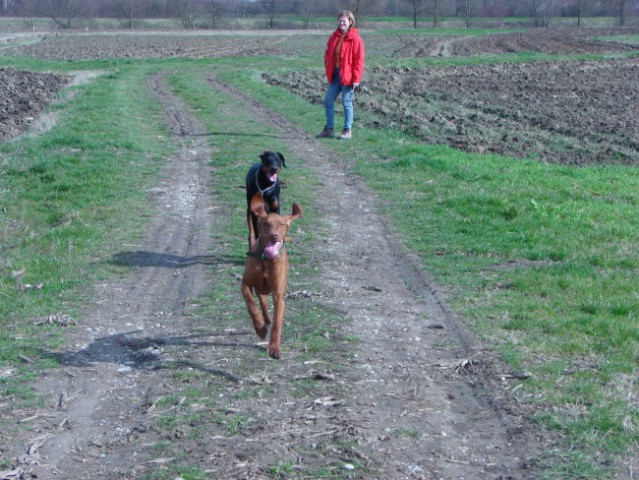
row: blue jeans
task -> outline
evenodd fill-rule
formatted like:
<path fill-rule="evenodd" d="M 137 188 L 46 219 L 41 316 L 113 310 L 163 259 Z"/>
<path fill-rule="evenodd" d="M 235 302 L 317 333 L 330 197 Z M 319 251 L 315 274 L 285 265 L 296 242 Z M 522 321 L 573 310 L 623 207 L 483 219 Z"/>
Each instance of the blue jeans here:
<path fill-rule="evenodd" d="M 354 111 L 353 106 L 353 86 L 341 86 L 339 78 L 339 67 L 334 72 L 332 81 L 329 85 L 325 93 L 324 102 L 326 117 L 326 128 L 333 130 L 334 128 L 335 117 L 334 104 L 339 94 L 342 93 L 342 103 L 344 110 L 344 130 L 351 130 L 353 122 L 353 115 Z"/>

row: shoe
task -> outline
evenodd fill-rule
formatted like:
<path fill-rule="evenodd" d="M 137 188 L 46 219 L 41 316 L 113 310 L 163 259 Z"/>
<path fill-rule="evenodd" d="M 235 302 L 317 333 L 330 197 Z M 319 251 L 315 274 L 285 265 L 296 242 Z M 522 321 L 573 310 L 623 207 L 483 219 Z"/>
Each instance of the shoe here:
<path fill-rule="evenodd" d="M 352 138 L 351 130 L 348 130 L 346 128 L 338 138 L 340 140 L 348 140 Z"/>
<path fill-rule="evenodd" d="M 334 138 L 334 134 L 333 129 L 330 129 L 325 127 L 323 131 L 317 135 L 316 134 L 316 138 Z"/>

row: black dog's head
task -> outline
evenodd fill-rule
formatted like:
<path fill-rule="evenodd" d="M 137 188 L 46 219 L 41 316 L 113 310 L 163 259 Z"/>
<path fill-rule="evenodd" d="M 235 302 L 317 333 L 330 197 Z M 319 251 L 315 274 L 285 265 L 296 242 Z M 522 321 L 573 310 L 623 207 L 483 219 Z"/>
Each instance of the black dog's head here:
<path fill-rule="evenodd" d="M 279 173 L 282 167 L 286 167 L 284 158 L 282 154 L 278 152 L 265 151 L 260 154 L 261 162 L 262 163 L 261 168 L 262 173 L 271 183 L 275 183 L 277 181 Z"/>

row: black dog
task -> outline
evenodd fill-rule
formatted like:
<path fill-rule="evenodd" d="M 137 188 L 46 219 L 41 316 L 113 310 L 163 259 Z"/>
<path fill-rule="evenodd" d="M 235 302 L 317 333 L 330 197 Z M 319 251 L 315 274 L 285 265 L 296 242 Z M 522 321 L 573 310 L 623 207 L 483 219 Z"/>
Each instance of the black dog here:
<path fill-rule="evenodd" d="M 282 167 L 286 167 L 284 158 L 282 154 L 278 152 L 266 151 L 260 154 L 261 162 L 254 164 L 249 170 L 245 178 L 247 198 L 247 221 L 249 229 L 249 250 L 252 248 L 256 241 L 258 229 L 257 225 L 258 221 L 257 216 L 251 212 L 251 200 L 256 193 L 260 193 L 264 199 L 265 209 L 267 213 L 275 213 L 280 214 L 280 183 L 278 177 Z"/>

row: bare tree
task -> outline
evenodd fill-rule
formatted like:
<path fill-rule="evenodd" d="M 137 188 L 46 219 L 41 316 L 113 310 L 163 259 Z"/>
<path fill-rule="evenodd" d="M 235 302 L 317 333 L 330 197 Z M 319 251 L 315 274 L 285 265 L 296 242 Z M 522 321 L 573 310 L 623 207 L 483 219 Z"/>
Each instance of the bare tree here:
<path fill-rule="evenodd" d="M 176 6 L 180 21 L 184 29 L 193 29 L 195 21 L 194 18 L 193 4 L 193 0 L 176 0 Z"/>
<path fill-rule="evenodd" d="M 211 4 L 210 11 L 212 26 L 213 29 L 217 28 L 218 21 L 222 16 L 225 12 L 225 6 L 221 0 L 211 0 Z"/>
<path fill-rule="evenodd" d="M 552 0 L 531 0 L 531 15 L 533 18 L 533 23 L 534 27 L 548 26 L 549 21 L 549 15 L 553 7 L 553 3 Z"/>
<path fill-rule="evenodd" d="M 266 10 L 269 20 L 268 28 L 273 30 L 274 26 L 274 21 L 275 13 L 277 5 L 277 0 L 263 0 L 262 3 L 263 8 Z"/>
<path fill-rule="evenodd" d="M 79 16 L 84 11 L 85 3 L 81 0 L 45 0 L 41 5 L 42 14 L 53 21 L 57 25 L 62 28 L 68 29 L 71 28 L 72 20 Z"/>
<path fill-rule="evenodd" d="M 22 0 L 17 6 L 17 15 L 25 17 L 32 18 L 38 15 L 42 14 L 42 12 L 38 0 Z"/>
<path fill-rule="evenodd" d="M 308 29 L 310 19 L 315 10 L 316 0 L 297 0 L 295 5 L 295 9 L 296 13 L 302 17 L 304 29 Z"/>
<path fill-rule="evenodd" d="M 133 28 L 133 22 L 136 11 L 136 0 L 119 0 L 119 4 L 121 11 L 127 20 L 128 22 L 128 28 L 131 29 Z"/>
<path fill-rule="evenodd" d="M 585 0 L 576 0 L 577 20 L 577 27 L 581 27 L 581 23 L 583 12 L 583 11 Z"/>
<path fill-rule="evenodd" d="M 413 21 L 413 25 L 414 29 L 417 29 L 418 19 L 420 11 L 422 6 L 423 0 L 408 0 L 409 5 L 410 3 L 412 17 Z"/>
<path fill-rule="evenodd" d="M 388 0 L 346 0 L 345 4 L 346 10 L 351 10 L 358 21 L 359 17 L 365 15 L 383 15 L 387 4 Z M 339 6 L 343 2 L 336 2 Z"/>
<path fill-rule="evenodd" d="M 365 0 L 353 0 L 349 1 L 347 0 L 346 5 L 347 5 L 347 9 L 352 11 L 357 21 L 359 18 L 360 12 L 360 8 L 363 4 Z"/>
<path fill-rule="evenodd" d="M 464 13 L 465 17 L 466 29 L 470 28 L 470 20 L 472 12 L 472 0 L 463 0 Z"/>
<path fill-rule="evenodd" d="M 619 14 L 619 25 L 623 27 L 625 25 L 626 15 L 626 10 L 627 0 L 618 0 Z"/>
<path fill-rule="evenodd" d="M 432 0 L 433 28 L 437 28 L 439 22 L 440 14 L 441 0 Z"/>

